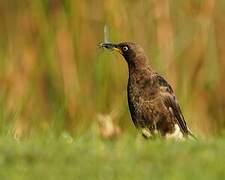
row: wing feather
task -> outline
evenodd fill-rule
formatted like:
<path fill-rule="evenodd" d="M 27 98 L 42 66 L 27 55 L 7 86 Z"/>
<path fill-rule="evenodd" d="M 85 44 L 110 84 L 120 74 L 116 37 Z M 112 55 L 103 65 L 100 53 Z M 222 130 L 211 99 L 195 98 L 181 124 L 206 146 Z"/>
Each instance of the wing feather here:
<path fill-rule="evenodd" d="M 180 106 L 179 105 L 173 96 L 167 93 L 163 93 L 162 97 L 163 99 L 163 101 L 165 105 L 168 109 L 168 110 L 172 109 L 172 112 L 170 112 L 174 115 L 181 130 L 184 135 L 188 135 L 188 131 L 189 132 L 183 115 L 180 109 Z"/>
<path fill-rule="evenodd" d="M 177 101 L 173 91 L 171 87 L 163 77 L 158 74 L 156 74 L 156 81 L 158 82 L 160 94 L 163 102 L 166 107 L 175 118 L 175 119 L 181 130 L 183 134 L 187 136 L 189 133 L 189 131 L 183 115 L 181 111 L 180 107 Z"/>

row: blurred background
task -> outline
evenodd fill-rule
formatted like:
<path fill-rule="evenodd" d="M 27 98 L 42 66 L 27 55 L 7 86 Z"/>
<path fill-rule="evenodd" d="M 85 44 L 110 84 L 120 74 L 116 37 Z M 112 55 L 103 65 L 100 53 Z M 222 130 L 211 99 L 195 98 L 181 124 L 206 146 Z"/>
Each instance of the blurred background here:
<path fill-rule="evenodd" d="M 75 0 L 0 0 L 0 7 L 0 134 L 12 134 L 16 137 L 27 137 L 32 135 L 53 133 L 57 135 L 66 132 L 75 136 L 87 131 L 95 124 L 100 124 L 100 129 L 104 121 L 112 121 L 117 126 L 115 131 L 122 132 L 136 133 L 129 114 L 126 97 L 127 71 L 126 63 L 121 56 L 98 48 L 97 44 L 103 40 L 103 28 L 106 23 L 109 29 L 109 37 L 111 42 L 132 41 L 141 44 L 150 58 L 151 65 L 171 83 L 175 91 L 185 117 L 193 132 L 201 136 L 220 135 L 225 129 L 225 22 L 225 1 L 205 0 L 170 1 L 148 0 L 137 1 L 131 0 L 110 0 L 106 1 L 94 0 L 85 0 L 81 1 Z"/>

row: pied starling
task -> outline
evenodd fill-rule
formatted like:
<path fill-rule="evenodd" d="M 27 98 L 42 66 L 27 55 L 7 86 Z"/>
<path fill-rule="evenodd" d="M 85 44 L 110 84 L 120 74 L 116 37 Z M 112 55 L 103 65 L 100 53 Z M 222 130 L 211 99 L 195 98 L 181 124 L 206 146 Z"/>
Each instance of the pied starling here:
<path fill-rule="evenodd" d="M 195 138 L 189 129 L 182 114 L 180 107 L 177 101 L 174 93 L 171 87 L 164 78 L 154 71 L 148 63 L 149 61 L 142 47 L 136 43 L 128 42 L 118 43 L 120 44 L 106 43 L 101 43 L 100 46 L 104 48 L 119 52 L 124 58 L 128 64 L 129 74 L 127 89 L 127 92 L 129 108 L 134 125 L 140 130 L 145 138 L 155 137 L 157 135 L 167 138 L 173 138 L 179 140 L 184 138 L 191 137 Z"/>

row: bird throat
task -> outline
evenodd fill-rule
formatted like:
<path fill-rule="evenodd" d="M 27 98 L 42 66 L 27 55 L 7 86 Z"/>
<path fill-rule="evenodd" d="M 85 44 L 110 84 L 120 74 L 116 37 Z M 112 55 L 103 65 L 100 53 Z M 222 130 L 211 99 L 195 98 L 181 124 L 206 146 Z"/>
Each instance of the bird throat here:
<path fill-rule="evenodd" d="M 129 74 L 142 72 L 148 69 L 149 70 L 147 71 L 152 70 L 151 67 L 148 62 L 148 58 L 144 55 L 143 56 L 139 56 L 133 57 L 127 60 L 129 72 Z"/>

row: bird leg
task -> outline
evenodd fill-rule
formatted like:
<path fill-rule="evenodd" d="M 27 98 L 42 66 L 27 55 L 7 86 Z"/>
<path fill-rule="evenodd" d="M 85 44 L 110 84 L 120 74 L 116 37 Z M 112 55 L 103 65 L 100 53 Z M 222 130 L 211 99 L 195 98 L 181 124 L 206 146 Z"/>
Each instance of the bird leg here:
<path fill-rule="evenodd" d="M 151 137 L 152 137 L 152 135 L 149 129 L 147 128 L 142 128 L 141 130 L 143 137 L 145 137 L 147 139 Z"/>

